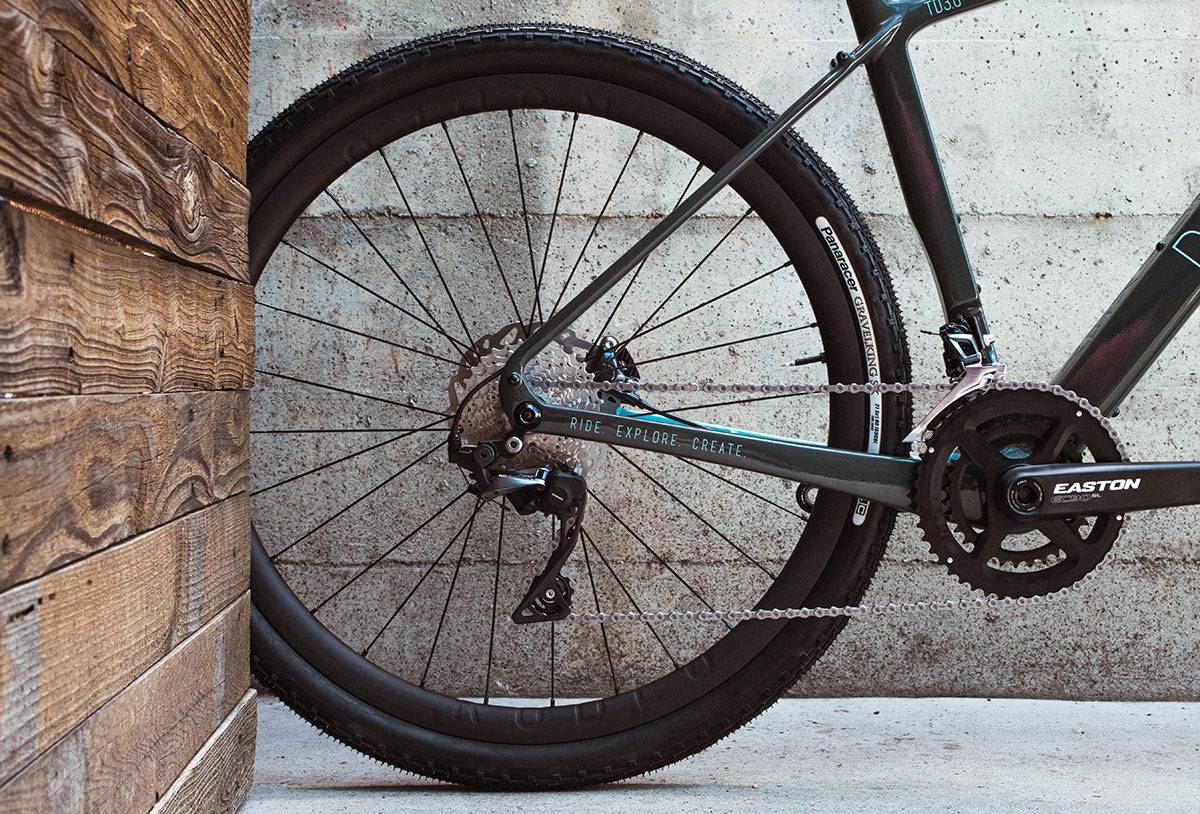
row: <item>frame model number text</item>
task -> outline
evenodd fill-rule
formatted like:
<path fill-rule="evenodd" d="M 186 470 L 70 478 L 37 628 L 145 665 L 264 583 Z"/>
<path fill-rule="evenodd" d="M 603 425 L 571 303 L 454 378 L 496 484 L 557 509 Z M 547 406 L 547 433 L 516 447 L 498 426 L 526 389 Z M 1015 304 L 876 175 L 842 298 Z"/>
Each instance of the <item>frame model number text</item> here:
<path fill-rule="evenodd" d="M 928 11 L 931 16 L 935 16 L 961 9 L 963 4 L 963 0 L 927 0 L 925 4 Z"/>

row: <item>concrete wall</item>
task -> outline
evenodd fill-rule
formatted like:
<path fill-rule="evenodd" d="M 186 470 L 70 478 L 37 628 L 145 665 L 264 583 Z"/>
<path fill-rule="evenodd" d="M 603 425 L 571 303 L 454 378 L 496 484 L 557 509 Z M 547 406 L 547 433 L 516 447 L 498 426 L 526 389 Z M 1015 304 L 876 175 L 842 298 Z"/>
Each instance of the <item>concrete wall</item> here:
<path fill-rule="evenodd" d="M 1019 378 L 1048 378 L 1200 189 L 1200 154 L 1194 136 L 1200 113 L 1200 22 L 1191 3 L 1172 0 L 1028 0 L 1002 4 L 931 29 L 913 47 L 945 163 L 1002 351 Z M 1200 555 L 1195 527 L 1200 511 L 1189 509 L 1133 518 L 1115 561 L 1082 596 L 1051 608 L 1001 614 L 938 615 L 854 621 L 797 691 L 802 694 L 951 694 L 1110 698 L 1194 698 L 1200 695 L 1200 634 L 1195 603 L 1200 590 Z M 831 55 L 853 41 L 842 3 L 829 0 L 594 2 L 276 2 L 255 2 L 250 131 L 256 131 L 296 96 L 357 59 L 416 36 L 466 24 L 495 20 L 548 19 L 599 26 L 655 40 L 709 64 L 779 109 L 825 68 Z M 917 329 L 937 329 L 939 316 L 925 261 L 903 205 L 864 77 L 856 77 L 798 128 L 838 173 L 867 215 L 891 268 L 908 323 L 917 380 L 936 380 L 940 368 L 938 343 Z M 1200 336 L 1199 322 L 1191 325 L 1125 408 L 1120 428 L 1137 459 L 1197 458 L 1198 375 L 1192 352 Z M 902 523 L 867 600 L 935 598 L 957 595 L 957 585 L 933 562 L 908 521 Z M 639 212 L 659 201 L 629 199 L 610 236 L 615 244 L 636 233 Z M 371 617 L 395 600 L 384 590 L 353 612 Z M 544 171 L 532 183 L 538 196 L 553 193 Z M 512 692 L 537 692 L 536 685 L 514 679 Z M 321 567 L 346 571 L 335 555 Z"/>

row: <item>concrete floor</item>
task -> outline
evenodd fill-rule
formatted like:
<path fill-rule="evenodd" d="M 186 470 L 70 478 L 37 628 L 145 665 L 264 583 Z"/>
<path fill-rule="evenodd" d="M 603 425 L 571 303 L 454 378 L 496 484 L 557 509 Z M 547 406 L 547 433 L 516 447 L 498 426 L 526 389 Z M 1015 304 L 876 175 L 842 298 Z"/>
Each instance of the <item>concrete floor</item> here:
<path fill-rule="evenodd" d="M 1200 812 L 1200 703 L 1099 703 L 958 699 L 903 700 L 895 699 L 785 700 L 730 738 L 698 756 L 654 774 L 594 790 L 547 795 L 478 793 L 422 779 L 377 764 L 321 735 L 277 701 L 261 701 L 254 785 L 242 814 L 314 814 L 436 811 L 440 814 L 504 812 L 552 807 L 568 812 L 690 812 L 961 812 Z"/>

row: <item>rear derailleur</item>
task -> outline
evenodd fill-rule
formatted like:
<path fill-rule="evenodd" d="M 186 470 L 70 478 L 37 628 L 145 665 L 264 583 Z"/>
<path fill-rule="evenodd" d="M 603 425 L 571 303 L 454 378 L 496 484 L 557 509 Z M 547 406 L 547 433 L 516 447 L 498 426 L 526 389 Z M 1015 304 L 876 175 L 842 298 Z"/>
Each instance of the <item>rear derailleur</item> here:
<path fill-rule="evenodd" d="M 586 504 L 586 482 L 582 476 L 565 467 L 541 467 L 506 473 L 493 473 L 487 466 L 496 458 L 495 449 L 486 443 L 472 446 L 463 445 L 456 450 L 473 479 L 471 490 L 482 500 L 507 499 L 519 515 L 525 516 L 540 512 L 557 519 L 557 541 L 544 569 L 532 582 L 528 590 L 511 615 L 513 622 L 523 624 L 561 620 L 570 614 L 573 589 L 569 578 L 559 572 L 577 544 Z"/>

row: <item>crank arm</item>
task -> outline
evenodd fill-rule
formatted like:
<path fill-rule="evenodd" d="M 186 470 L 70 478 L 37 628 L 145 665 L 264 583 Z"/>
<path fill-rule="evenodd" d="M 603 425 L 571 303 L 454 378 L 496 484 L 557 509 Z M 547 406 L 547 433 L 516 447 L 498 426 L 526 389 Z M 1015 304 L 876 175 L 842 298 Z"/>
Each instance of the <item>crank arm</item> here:
<path fill-rule="evenodd" d="M 1020 522 L 1034 522 L 1052 518 L 1106 515 L 1200 504 L 1200 462 L 1182 463 L 1113 463 L 1033 465 L 1013 467 L 1002 476 L 999 486 L 1000 502 L 1008 515 Z"/>

